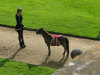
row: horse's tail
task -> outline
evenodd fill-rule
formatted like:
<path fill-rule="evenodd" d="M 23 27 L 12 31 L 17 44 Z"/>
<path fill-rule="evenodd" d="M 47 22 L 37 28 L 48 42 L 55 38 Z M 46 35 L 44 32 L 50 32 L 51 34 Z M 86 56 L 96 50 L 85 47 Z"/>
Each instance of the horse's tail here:
<path fill-rule="evenodd" d="M 69 41 L 66 37 L 66 44 L 67 54 L 67 58 L 69 55 Z"/>

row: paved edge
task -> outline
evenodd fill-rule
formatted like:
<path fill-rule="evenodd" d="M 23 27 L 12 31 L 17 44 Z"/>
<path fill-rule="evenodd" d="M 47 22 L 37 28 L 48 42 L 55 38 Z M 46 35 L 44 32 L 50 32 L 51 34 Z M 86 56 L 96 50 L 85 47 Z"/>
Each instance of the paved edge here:
<path fill-rule="evenodd" d="M 89 37 L 85 37 L 76 35 L 69 34 L 61 33 L 56 32 L 48 31 L 49 33 L 54 34 L 59 34 L 57 35 L 61 34 L 66 36 L 79 38 L 92 40 L 96 40 L 100 41 L 100 39 L 96 38 Z M 0 26 L 5 27 L 11 28 L 15 28 L 15 26 L 11 26 L 2 24 L 0 24 Z M 27 28 L 23 30 L 33 31 L 37 31 L 39 29 L 35 29 Z"/>

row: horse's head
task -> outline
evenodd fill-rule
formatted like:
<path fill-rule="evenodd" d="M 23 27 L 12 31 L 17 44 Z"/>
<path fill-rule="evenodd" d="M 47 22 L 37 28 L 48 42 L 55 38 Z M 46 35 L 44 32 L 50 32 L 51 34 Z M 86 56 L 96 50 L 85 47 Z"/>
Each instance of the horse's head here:
<path fill-rule="evenodd" d="M 42 32 L 44 28 L 40 28 L 36 33 L 37 34 L 42 34 Z"/>

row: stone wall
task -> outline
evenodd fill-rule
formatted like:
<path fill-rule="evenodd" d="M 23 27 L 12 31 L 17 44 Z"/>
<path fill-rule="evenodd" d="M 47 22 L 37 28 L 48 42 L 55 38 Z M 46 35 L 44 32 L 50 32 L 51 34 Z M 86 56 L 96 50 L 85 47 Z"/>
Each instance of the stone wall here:
<path fill-rule="evenodd" d="M 72 62 L 71 60 L 68 64 L 63 67 L 65 68 L 60 69 L 56 72 L 51 75 L 100 75 L 100 49 L 92 49 L 94 50 L 89 50 L 85 52 L 81 55 L 74 58 Z"/>

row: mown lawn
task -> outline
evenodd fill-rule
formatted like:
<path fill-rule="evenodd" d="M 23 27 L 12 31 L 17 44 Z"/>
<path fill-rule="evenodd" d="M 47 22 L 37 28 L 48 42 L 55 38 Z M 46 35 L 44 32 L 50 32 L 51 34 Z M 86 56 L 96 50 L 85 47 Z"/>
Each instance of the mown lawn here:
<path fill-rule="evenodd" d="M 0 0 L 0 24 L 4 24 L 14 26 L 16 25 L 15 17 L 16 11 L 19 6 L 21 6 L 23 10 L 23 18 L 24 16 L 23 24 L 27 26 L 29 28 L 37 29 L 41 27 L 42 27 L 46 28 L 44 29 L 50 31 L 63 33 L 77 35 L 81 36 L 90 37 L 96 38 L 100 29 L 100 0 Z"/>
<path fill-rule="evenodd" d="M 0 75 L 50 75 L 57 70 L 54 70 L 56 69 L 46 67 L 38 66 L 30 64 L 20 62 L 6 59 L 2 58 L 0 58 Z"/>

